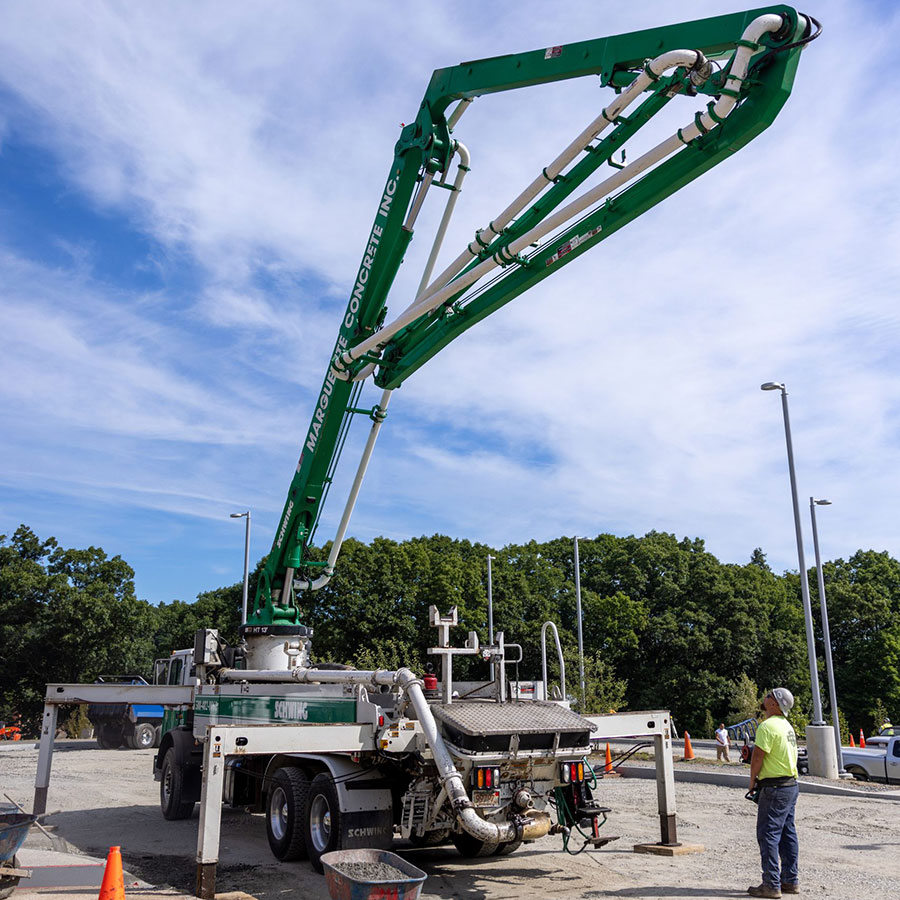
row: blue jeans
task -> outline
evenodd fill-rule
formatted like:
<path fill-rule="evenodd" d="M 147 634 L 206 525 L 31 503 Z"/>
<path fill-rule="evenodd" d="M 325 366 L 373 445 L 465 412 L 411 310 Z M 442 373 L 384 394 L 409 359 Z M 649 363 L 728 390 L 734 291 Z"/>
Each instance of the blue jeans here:
<path fill-rule="evenodd" d="M 758 804 L 757 835 L 761 856 L 763 884 L 778 888 L 781 883 L 798 883 L 798 862 L 799 848 L 794 819 L 795 808 L 799 793 L 799 785 L 764 786 L 761 791 Z"/>

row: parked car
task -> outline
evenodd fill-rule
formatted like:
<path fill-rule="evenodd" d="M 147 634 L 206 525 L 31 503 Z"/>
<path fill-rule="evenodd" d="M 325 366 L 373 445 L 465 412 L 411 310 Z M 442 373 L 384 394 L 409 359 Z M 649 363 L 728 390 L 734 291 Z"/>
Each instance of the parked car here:
<path fill-rule="evenodd" d="M 900 784 L 900 736 L 894 735 L 887 738 L 886 747 L 846 748 L 841 750 L 845 769 L 859 780 L 896 784 Z"/>

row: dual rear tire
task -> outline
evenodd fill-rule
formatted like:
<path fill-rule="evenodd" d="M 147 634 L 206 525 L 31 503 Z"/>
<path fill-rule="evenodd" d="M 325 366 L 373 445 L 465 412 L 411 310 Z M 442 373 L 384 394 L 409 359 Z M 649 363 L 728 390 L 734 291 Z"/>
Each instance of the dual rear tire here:
<path fill-rule="evenodd" d="M 348 837 L 348 825 L 340 810 L 337 792 L 332 776 L 327 773 L 319 773 L 311 779 L 300 767 L 282 767 L 272 777 L 266 808 L 266 826 L 269 845 L 276 858 L 283 861 L 308 859 L 315 870 L 321 873 L 324 869 L 320 858 L 326 853 L 344 848 Z M 491 856 L 504 856 L 515 851 L 522 844 L 521 840 L 491 844 L 477 839 L 463 832 L 452 835 L 452 841 L 462 855 L 469 858 L 481 858 Z M 436 844 L 439 840 L 428 841 L 420 839 L 421 845 Z"/>
<path fill-rule="evenodd" d="M 276 771 L 268 797 L 266 823 L 268 843 L 273 853 L 279 860 L 286 861 L 306 858 L 307 854 L 303 824 L 307 798 L 309 791 L 309 779 L 301 769 L 294 767 L 286 767 Z"/>
<path fill-rule="evenodd" d="M 326 773 L 317 774 L 311 781 L 299 767 L 285 767 L 276 771 L 272 779 L 266 810 L 267 839 L 273 854 L 281 861 L 308 859 L 315 870 L 322 873 L 321 855 L 342 848 L 346 837 L 346 828 L 340 811 L 336 789 L 331 776 Z"/>

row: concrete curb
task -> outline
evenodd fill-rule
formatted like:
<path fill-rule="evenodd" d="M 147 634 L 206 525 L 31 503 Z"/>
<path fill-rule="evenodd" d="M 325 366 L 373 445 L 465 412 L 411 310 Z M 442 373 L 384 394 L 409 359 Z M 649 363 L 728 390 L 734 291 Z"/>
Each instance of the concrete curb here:
<path fill-rule="evenodd" d="M 704 783 L 747 790 L 750 777 L 746 774 L 723 773 L 675 768 L 674 773 L 675 780 L 690 783 Z M 896 801 L 900 801 L 900 792 L 878 791 L 867 791 L 806 781 L 801 778 L 799 782 L 801 793 L 821 794 L 857 798 Z M 656 779 L 656 770 L 652 767 L 629 765 L 613 767 L 625 777 Z"/>

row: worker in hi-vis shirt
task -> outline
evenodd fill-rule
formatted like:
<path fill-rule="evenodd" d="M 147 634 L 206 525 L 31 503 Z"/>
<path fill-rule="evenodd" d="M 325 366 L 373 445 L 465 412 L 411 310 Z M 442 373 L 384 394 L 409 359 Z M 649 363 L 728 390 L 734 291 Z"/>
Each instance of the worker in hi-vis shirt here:
<path fill-rule="evenodd" d="M 794 703 L 793 695 L 785 688 L 775 688 L 764 697 L 763 704 L 765 718 L 756 731 L 755 744 L 751 758 L 750 791 L 758 790 L 757 840 L 759 844 L 762 868 L 762 884 L 747 890 L 752 897 L 780 898 L 783 893 L 799 893 L 798 857 L 799 849 L 794 817 L 799 788 L 797 781 L 797 742 L 795 733 L 786 716 Z"/>

